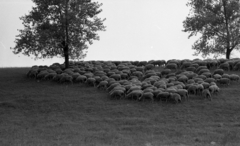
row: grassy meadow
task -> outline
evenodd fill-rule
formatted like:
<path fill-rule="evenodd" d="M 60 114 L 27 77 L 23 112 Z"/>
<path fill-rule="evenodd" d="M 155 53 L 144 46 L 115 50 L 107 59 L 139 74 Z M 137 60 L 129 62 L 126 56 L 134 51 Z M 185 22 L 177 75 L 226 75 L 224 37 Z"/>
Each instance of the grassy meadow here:
<path fill-rule="evenodd" d="M 30 79 L 25 76 L 30 68 L 0 68 L 0 145 L 3 146 L 214 146 L 240 146 L 240 82 L 233 82 L 228 86 L 220 86 L 220 93 L 216 96 L 214 96 L 212 101 L 195 96 L 190 96 L 190 100 L 179 104 L 164 103 L 158 102 L 142 102 L 127 100 L 122 100 L 110 99 L 107 92 L 82 84 L 59 84 L 55 82 L 47 81 L 38 82 L 34 79 Z M 240 72 L 232 72 L 239 75 Z"/>

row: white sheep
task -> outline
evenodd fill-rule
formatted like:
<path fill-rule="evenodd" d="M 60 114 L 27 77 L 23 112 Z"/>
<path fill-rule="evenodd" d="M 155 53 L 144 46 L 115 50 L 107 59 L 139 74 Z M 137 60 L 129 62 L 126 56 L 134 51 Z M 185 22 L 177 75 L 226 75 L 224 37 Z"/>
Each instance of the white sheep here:
<path fill-rule="evenodd" d="M 111 84 L 106 90 L 109 92 L 115 87 L 117 86 L 121 86 L 121 84 L 117 82 L 115 82 Z"/>
<path fill-rule="evenodd" d="M 197 95 L 201 95 L 203 90 L 204 90 L 204 88 L 203 84 L 196 84 L 197 88 Z"/>
<path fill-rule="evenodd" d="M 157 97 L 155 98 L 160 101 L 165 100 L 167 102 L 169 99 L 170 93 L 168 92 L 164 92 L 166 91 L 158 93 Z"/>
<path fill-rule="evenodd" d="M 37 75 L 36 79 L 40 80 L 44 78 L 47 74 L 50 74 L 45 70 L 43 71 L 42 71 Z"/>
<path fill-rule="evenodd" d="M 125 95 L 124 91 L 122 90 L 115 90 L 111 92 L 110 95 L 111 98 L 115 98 L 119 99 L 124 97 Z"/>
<path fill-rule="evenodd" d="M 123 86 L 120 85 L 115 87 L 109 92 L 110 94 L 116 90 L 122 90 L 125 94 L 126 92 L 126 88 Z"/>
<path fill-rule="evenodd" d="M 213 73 L 213 75 L 217 74 L 222 75 L 224 74 L 224 70 L 220 68 L 219 69 L 215 69 Z"/>
<path fill-rule="evenodd" d="M 128 98 L 134 99 L 138 99 L 143 95 L 143 91 L 141 90 L 135 90 L 131 92 L 126 95 L 125 98 L 130 99 Z"/>
<path fill-rule="evenodd" d="M 97 86 L 98 89 L 105 89 L 106 91 L 108 83 L 108 82 L 104 80 L 105 81 L 101 81 Z"/>
<path fill-rule="evenodd" d="M 135 90 L 141 90 L 141 86 L 134 86 L 136 85 L 132 86 L 131 87 L 127 92 L 127 94 Z"/>
<path fill-rule="evenodd" d="M 240 77 L 238 76 L 240 75 L 233 74 L 229 75 L 229 79 L 232 81 L 239 81 Z"/>
<path fill-rule="evenodd" d="M 189 95 L 190 94 L 197 95 L 197 86 L 194 84 L 190 84 L 190 85 L 187 90 L 188 90 Z"/>
<path fill-rule="evenodd" d="M 205 99 L 206 98 L 210 100 L 212 100 L 210 91 L 208 90 L 210 89 L 205 89 L 202 91 L 202 95 Z"/>
<path fill-rule="evenodd" d="M 180 98 L 184 98 L 184 100 L 188 100 L 189 99 L 188 90 L 184 89 L 177 89 L 177 90 L 176 94 L 177 93 L 182 97 Z"/>
<path fill-rule="evenodd" d="M 209 88 L 209 90 L 212 95 L 217 94 L 219 93 L 220 89 L 217 85 L 211 85 Z"/>
<path fill-rule="evenodd" d="M 44 76 L 44 80 L 50 80 L 54 78 L 57 74 L 58 73 L 50 73 Z"/>
<path fill-rule="evenodd" d="M 169 100 L 175 102 L 173 103 L 177 103 L 181 102 L 181 96 L 177 93 L 170 93 Z"/>
<path fill-rule="evenodd" d="M 96 79 L 92 77 L 88 78 L 85 82 L 87 84 L 94 87 L 96 86 Z"/>
<path fill-rule="evenodd" d="M 218 79 L 219 79 L 223 77 L 219 74 L 215 74 L 214 73 L 213 78 L 217 80 Z"/>
<path fill-rule="evenodd" d="M 175 70 L 176 71 L 178 67 L 176 63 L 169 63 L 164 67 L 167 69 Z"/>
<path fill-rule="evenodd" d="M 153 96 L 154 98 L 154 94 L 151 92 L 144 92 L 141 97 L 138 98 L 139 101 L 143 100 L 144 101 L 146 99 L 150 99 L 153 103 L 154 99 Z"/>
<path fill-rule="evenodd" d="M 62 76 L 59 81 L 61 83 L 69 83 L 73 84 L 73 83 L 72 79 L 73 80 L 72 76 L 68 75 L 62 75 Z"/>
<path fill-rule="evenodd" d="M 219 69 L 222 69 L 228 71 L 230 70 L 230 67 L 228 62 L 224 62 L 226 63 L 223 63 L 219 65 Z"/>
<path fill-rule="evenodd" d="M 75 80 L 75 82 L 80 83 L 85 83 L 87 79 L 87 77 L 83 75 L 79 75 Z"/>
<path fill-rule="evenodd" d="M 226 78 L 220 78 L 222 79 L 218 79 L 217 82 L 220 84 L 230 85 L 230 79 Z"/>
<path fill-rule="evenodd" d="M 213 78 L 208 78 L 204 80 L 204 82 L 211 83 L 211 82 L 215 82 L 216 80 Z"/>
<path fill-rule="evenodd" d="M 30 69 L 28 73 L 27 72 L 27 77 L 32 78 L 36 78 L 38 73 L 38 68 L 34 69 Z"/>

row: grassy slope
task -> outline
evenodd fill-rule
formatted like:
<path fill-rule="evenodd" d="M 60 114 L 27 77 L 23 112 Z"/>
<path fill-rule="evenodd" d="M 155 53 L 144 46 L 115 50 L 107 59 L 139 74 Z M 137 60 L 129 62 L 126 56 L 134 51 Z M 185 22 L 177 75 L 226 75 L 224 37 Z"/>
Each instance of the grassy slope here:
<path fill-rule="evenodd" d="M 108 94 L 104 91 L 100 91 L 94 88 L 80 84 L 70 85 L 63 85 L 48 81 L 38 82 L 33 79 L 27 79 L 26 74 L 29 68 L 11 68 L 7 69 L 0 69 L 0 145 L 19 146 L 53 146 L 72 146 L 85 145 L 90 146 L 94 145 L 101 146 L 111 145 L 122 146 L 138 146 L 177 145 L 205 145 L 220 145 L 240 145 L 240 83 L 233 83 L 227 87 L 221 87 L 221 91 L 218 96 L 214 96 L 212 101 L 204 100 L 198 97 L 191 97 L 191 100 L 178 105 L 170 104 L 131 101 L 127 100 L 112 100 L 108 98 Z"/>

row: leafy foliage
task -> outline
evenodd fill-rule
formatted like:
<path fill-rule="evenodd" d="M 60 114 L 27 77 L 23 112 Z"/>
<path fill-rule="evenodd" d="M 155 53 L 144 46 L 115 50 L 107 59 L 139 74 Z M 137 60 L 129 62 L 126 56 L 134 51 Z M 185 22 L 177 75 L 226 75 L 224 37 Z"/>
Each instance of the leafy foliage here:
<path fill-rule="evenodd" d="M 51 58 L 55 56 L 60 57 L 64 57 L 68 56 L 72 59 L 80 59 L 85 57 L 86 55 L 83 50 L 89 49 L 87 43 L 92 44 L 94 40 L 99 40 L 99 35 L 98 37 L 97 31 L 105 31 L 105 27 L 103 23 L 105 19 L 98 18 L 97 15 L 103 11 L 99 8 L 103 5 L 97 2 L 91 2 L 91 0 L 33 0 L 35 5 L 32 9 L 29 14 L 19 18 L 23 21 L 24 29 L 19 31 L 20 33 L 17 37 L 15 41 L 16 45 L 14 48 L 11 48 L 15 54 L 22 53 L 29 56 L 34 55 L 37 59 L 42 58 Z"/>
<path fill-rule="evenodd" d="M 226 58 L 230 58 L 230 54 L 233 49 L 239 50 L 240 46 L 240 8 L 240 4 L 239 0 L 190 0 L 187 4 L 191 9 L 189 14 L 184 22 L 183 21 L 184 32 L 189 32 L 189 38 L 200 33 L 201 37 L 193 44 L 192 49 L 196 50 L 195 55 L 202 53 L 203 57 L 213 54 L 216 56 L 226 54 Z"/>

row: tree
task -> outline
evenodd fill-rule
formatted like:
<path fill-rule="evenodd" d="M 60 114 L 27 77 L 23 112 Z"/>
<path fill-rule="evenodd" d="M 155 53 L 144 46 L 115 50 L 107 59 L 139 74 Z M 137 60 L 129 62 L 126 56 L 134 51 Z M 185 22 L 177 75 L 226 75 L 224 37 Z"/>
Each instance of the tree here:
<path fill-rule="evenodd" d="M 36 59 L 58 57 L 65 57 L 65 68 L 69 68 L 69 59 L 80 59 L 85 57 L 86 55 L 84 52 L 88 47 L 87 43 L 92 44 L 94 40 L 99 40 L 99 37 L 96 32 L 99 31 L 105 31 L 105 27 L 102 23 L 107 19 L 102 19 L 97 17 L 98 14 L 103 11 L 99 8 L 103 5 L 97 2 L 91 2 L 91 0 L 32 0 L 36 4 L 29 13 L 29 14 L 19 18 L 23 21 L 24 29 L 19 31 L 20 33 L 17 37 L 15 41 L 16 45 L 14 48 L 11 48 L 15 54 L 22 53 L 28 56 L 33 55 Z"/>
<path fill-rule="evenodd" d="M 239 0 L 189 0 L 187 6 L 191 7 L 190 12 L 186 19 L 183 22 L 184 32 L 190 32 L 189 38 L 194 35 L 201 34 L 201 37 L 193 44 L 192 49 L 196 50 L 194 55 L 198 55 L 198 54 L 202 53 L 203 57 L 213 54 L 217 56 L 225 54 L 226 55 L 226 59 L 230 59 L 230 55 L 233 49 L 239 50 L 240 46 L 240 4 Z"/>

